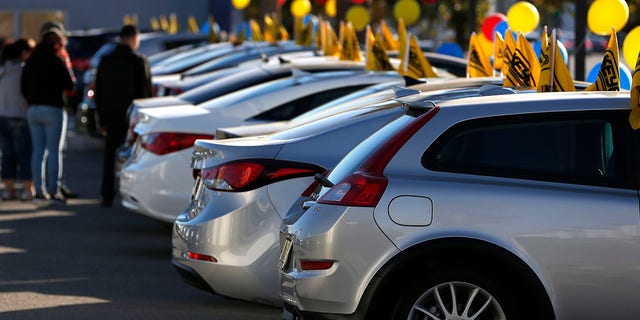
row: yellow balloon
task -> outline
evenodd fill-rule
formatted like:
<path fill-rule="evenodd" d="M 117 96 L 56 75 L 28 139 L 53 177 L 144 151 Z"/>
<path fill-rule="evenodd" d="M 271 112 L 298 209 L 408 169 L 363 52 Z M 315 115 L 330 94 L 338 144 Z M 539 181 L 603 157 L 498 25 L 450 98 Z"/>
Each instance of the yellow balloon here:
<path fill-rule="evenodd" d="M 479 41 L 480 45 L 482 48 L 487 57 L 491 57 L 493 55 L 494 51 L 494 44 L 492 40 L 487 39 L 485 35 L 482 33 L 480 33 L 476 36 Z"/>
<path fill-rule="evenodd" d="M 290 10 L 291 9 L 292 16 L 299 18 L 303 17 L 311 11 L 311 4 L 309 0 L 294 0 L 291 4 Z"/>
<path fill-rule="evenodd" d="M 512 30 L 516 31 L 520 31 L 526 33 L 535 30 L 539 23 L 540 18 L 539 13 L 536 7 L 532 4 L 528 2 L 524 1 L 520 1 L 513 4 L 510 8 L 507 13 L 507 21 L 508 25 Z"/>
<path fill-rule="evenodd" d="M 631 70 L 635 70 L 638 54 L 640 51 L 640 26 L 637 26 L 628 33 L 624 41 L 622 46 L 624 59 Z"/>
<path fill-rule="evenodd" d="M 594 34 L 603 35 L 610 35 L 612 31 L 612 26 L 617 31 L 622 30 L 627 24 L 629 17 L 629 8 L 625 0 L 596 0 L 591 5 L 588 11 L 587 21 L 589 28 Z"/>
<path fill-rule="evenodd" d="M 251 0 L 232 0 L 232 3 L 233 7 L 239 10 L 243 10 L 244 9 L 250 4 Z"/>
<path fill-rule="evenodd" d="M 325 5 L 325 13 L 330 17 L 335 17 L 337 13 L 337 11 L 336 0 L 328 0 Z"/>
<path fill-rule="evenodd" d="M 370 21 L 370 14 L 367 8 L 361 5 L 354 5 L 349 8 L 345 14 L 345 18 L 347 22 L 351 22 L 355 30 L 358 31 L 364 30 Z"/>
<path fill-rule="evenodd" d="M 403 19 L 405 23 L 405 25 L 409 26 L 415 24 L 419 20 L 421 12 L 421 8 L 419 3 L 415 0 L 399 0 L 394 6 L 393 13 L 396 20 Z"/>

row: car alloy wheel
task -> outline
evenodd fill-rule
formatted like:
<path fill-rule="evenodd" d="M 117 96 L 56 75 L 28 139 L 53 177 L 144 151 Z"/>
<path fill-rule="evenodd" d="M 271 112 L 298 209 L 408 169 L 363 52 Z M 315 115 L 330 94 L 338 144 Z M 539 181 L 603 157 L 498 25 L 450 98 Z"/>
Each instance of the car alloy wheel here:
<path fill-rule="evenodd" d="M 444 320 L 499 319 L 506 319 L 505 313 L 497 300 L 488 292 L 479 286 L 471 283 L 452 281 L 439 284 L 430 288 L 419 297 L 413 305 L 409 314 L 408 319 L 439 319 Z"/>

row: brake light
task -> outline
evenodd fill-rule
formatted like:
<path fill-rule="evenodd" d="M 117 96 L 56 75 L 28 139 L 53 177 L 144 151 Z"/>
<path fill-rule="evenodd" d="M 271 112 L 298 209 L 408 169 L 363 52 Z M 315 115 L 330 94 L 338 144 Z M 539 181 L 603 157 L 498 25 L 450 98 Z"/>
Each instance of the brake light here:
<path fill-rule="evenodd" d="M 307 260 L 301 260 L 300 263 L 300 268 L 303 270 L 311 271 L 312 270 L 325 270 L 329 269 L 333 266 L 334 262 L 332 261 L 327 261 Z"/>
<path fill-rule="evenodd" d="M 192 252 L 188 252 L 187 255 L 189 259 L 204 261 L 212 262 L 216 262 L 218 261 L 215 257 L 208 255 L 201 254 Z"/>
<path fill-rule="evenodd" d="M 252 190 L 275 182 L 300 177 L 311 176 L 326 169 L 313 164 L 269 159 L 244 159 L 232 161 L 208 168 L 202 170 L 201 175 L 205 187 L 212 190 L 221 191 L 230 191 L 239 192 Z"/>
<path fill-rule="evenodd" d="M 81 71 L 85 71 L 89 69 L 91 65 L 91 59 L 89 58 L 79 58 L 77 59 L 72 59 L 71 62 L 72 68 L 75 70 Z"/>
<path fill-rule="evenodd" d="M 439 107 L 434 107 L 420 116 L 414 121 L 392 135 L 370 155 L 358 169 L 352 174 L 344 178 L 332 187 L 316 201 L 319 203 L 347 206 L 375 207 L 385 191 L 388 181 L 383 174 L 384 169 L 392 158 L 405 143 L 427 122 L 439 111 Z"/>
<path fill-rule="evenodd" d="M 182 133 L 160 132 L 144 135 L 142 138 L 141 147 L 157 155 L 162 155 L 182 150 L 193 146 L 196 139 L 212 139 L 213 135 Z"/>

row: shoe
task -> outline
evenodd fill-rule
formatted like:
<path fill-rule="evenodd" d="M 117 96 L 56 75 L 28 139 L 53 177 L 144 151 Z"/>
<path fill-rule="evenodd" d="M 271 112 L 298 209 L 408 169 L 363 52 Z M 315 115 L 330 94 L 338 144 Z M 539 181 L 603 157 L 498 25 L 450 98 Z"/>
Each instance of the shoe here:
<path fill-rule="evenodd" d="M 32 202 L 38 206 L 41 206 L 48 205 L 50 200 L 48 196 L 46 196 L 43 194 L 37 194 L 32 198 Z"/>
<path fill-rule="evenodd" d="M 50 203 L 56 205 L 62 205 L 66 204 L 66 197 L 61 193 L 57 193 L 57 194 L 50 198 Z"/>
<path fill-rule="evenodd" d="M 31 192 L 26 190 L 20 194 L 19 199 L 21 201 L 31 201 L 33 200 L 33 196 Z"/>
<path fill-rule="evenodd" d="M 61 191 L 60 191 L 62 194 L 66 199 L 77 198 L 78 195 L 71 190 L 67 185 L 63 184 L 61 187 Z"/>
<path fill-rule="evenodd" d="M 7 190 L 4 190 L 2 193 L 2 197 L 1 195 L 2 200 L 6 201 L 10 201 L 18 199 L 17 198 L 15 191 L 12 192 Z"/>

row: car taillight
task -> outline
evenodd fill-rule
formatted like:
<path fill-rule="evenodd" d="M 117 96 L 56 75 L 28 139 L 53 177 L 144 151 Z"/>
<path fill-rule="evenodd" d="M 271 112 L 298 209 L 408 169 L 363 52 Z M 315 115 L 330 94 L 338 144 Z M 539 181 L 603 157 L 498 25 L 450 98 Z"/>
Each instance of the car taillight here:
<path fill-rule="evenodd" d="M 91 65 L 91 59 L 89 58 L 78 58 L 76 59 L 72 59 L 71 62 L 72 68 L 75 70 L 81 71 L 85 71 L 89 69 Z"/>
<path fill-rule="evenodd" d="M 212 190 L 221 191 L 232 191 L 239 192 L 252 190 L 278 181 L 300 177 L 311 176 L 326 169 L 319 166 L 312 164 L 289 161 L 284 161 L 269 159 L 244 159 L 232 161 L 215 166 L 203 169 L 201 175 L 205 187 Z"/>
<path fill-rule="evenodd" d="M 148 134 L 143 136 L 141 142 L 141 147 L 157 155 L 162 155 L 182 150 L 193 146 L 196 139 L 212 139 L 213 135 L 183 133 L 161 132 Z"/>
<path fill-rule="evenodd" d="M 352 174 L 347 176 L 333 186 L 316 201 L 319 203 L 347 206 L 375 207 L 380 199 L 386 188 L 388 180 L 383 174 L 384 169 L 389 162 L 402 146 L 428 121 L 439 111 L 439 107 L 434 107 L 420 116 L 414 121 L 392 135 L 370 155 L 358 169 Z"/>

